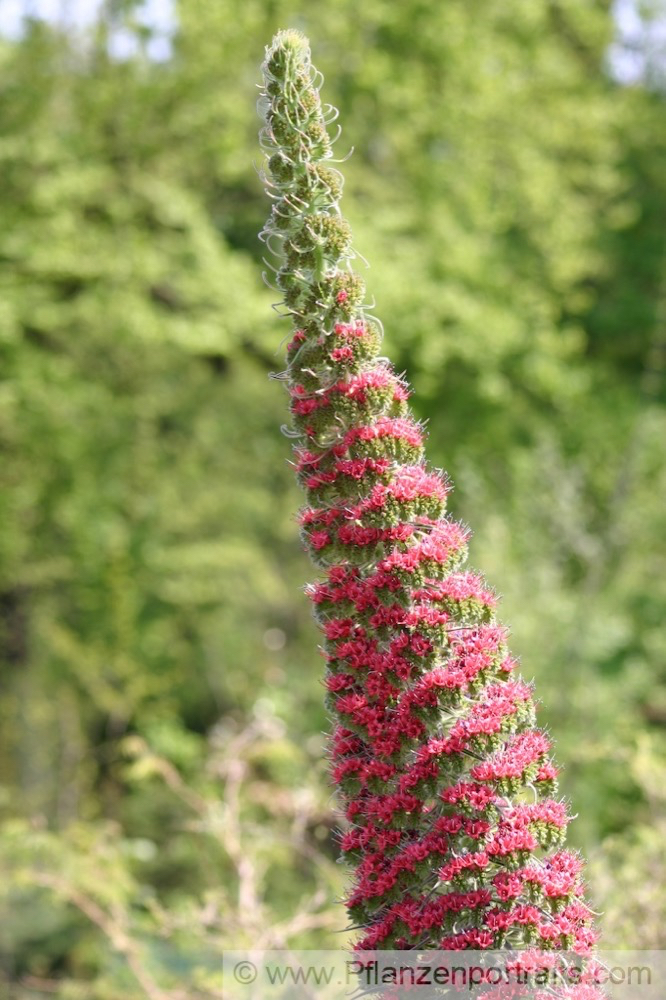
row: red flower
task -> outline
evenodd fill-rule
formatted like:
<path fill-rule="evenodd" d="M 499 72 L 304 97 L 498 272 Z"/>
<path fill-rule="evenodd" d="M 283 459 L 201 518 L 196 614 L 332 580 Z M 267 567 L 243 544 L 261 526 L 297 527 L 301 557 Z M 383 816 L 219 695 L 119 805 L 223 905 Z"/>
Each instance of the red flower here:
<path fill-rule="evenodd" d="M 535 968 L 544 968 L 532 944 L 590 954 L 596 938 L 583 897 L 580 858 L 557 848 L 569 823 L 566 807 L 554 797 L 558 770 L 548 758 L 551 742 L 536 726 L 530 685 L 512 678 L 516 665 L 508 650 L 506 630 L 495 621 L 496 597 L 480 576 L 463 568 L 469 531 L 445 515 L 449 481 L 425 462 L 423 430 L 408 411 L 409 387 L 380 354 L 381 328 L 363 305 L 363 280 L 351 269 L 351 238 L 338 206 L 339 185 L 331 180 L 330 146 L 306 46 L 297 34 L 279 34 L 266 58 L 264 145 L 270 147 L 269 182 L 279 208 L 274 244 L 285 248 L 277 277 L 296 328 L 287 350 L 287 374 L 296 446 L 296 472 L 308 498 L 299 520 L 307 547 L 314 556 L 326 549 L 327 577 L 308 588 L 325 641 L 327 704 L 337 721 L 331 741 L 331 778 L 339 784 L 349 827 L 340 841 L 355 869 L 354 887 L 347 900 L 353 924 L 364 929 L 358 949 L 435 947 L 485 949 L 511 941 Z M 558 993 L 567 1000 L 597 1000 L 593 980 Z"/>

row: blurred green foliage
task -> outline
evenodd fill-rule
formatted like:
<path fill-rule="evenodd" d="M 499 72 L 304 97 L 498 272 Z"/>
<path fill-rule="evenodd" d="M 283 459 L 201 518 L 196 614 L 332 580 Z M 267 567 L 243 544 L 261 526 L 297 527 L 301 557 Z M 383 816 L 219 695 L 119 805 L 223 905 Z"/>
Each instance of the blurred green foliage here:
<path fill-rule="evenodd" d="M 367 281 L 386 329 L 386 349 L 414 384 L 416 411 L 429 422 L 431 461 L 446 467 L 456 484 L 452 507 L 475 531 L 472 560 L 501 592 L 526 677 L 535 677 L 574 809 L 573 842 L 591 858 L 592 898 L 604 912 L 605 946 L 664 947 L 664 900 L 655 887 L 664 873 L 666 743 L 665 514 L 666 148 L 664 94 L 616 85 L 604 68 L 613 27 L 607 0 L 486 0 L 481 18 L 465 0 L 294 5 L 283 0 L 180 0 L 172 57 L 162 63 L 108 57 L 108 31 L 133 17 L 133 4 L 108 5 L 89 36 L 75 38 L 33 20 L 20 41 L 0 41 L 0 215 L 0 642 L 2 653 L 0 716 L 0 982 L 16 1000 L 219 997 L 219 951 L 235 945 L 337 947 L 343 923 L 333 801 L 323 753 L 324 715 L 316 633 L 301 588 L 313 573 L 300 551 L 294 514 L 300 502 L 279 428 L 286 418 L 286 397 L 266 373 L 279 367 L 284 328 L 271 311 L 256 235 L 268 210 L 259 179 L 254 104 L 263 48 L 279 26 L 305 29 L 326 79 L 325 99 L 340 107 L 346 193 L 356 246 L 373 263 Z"/>

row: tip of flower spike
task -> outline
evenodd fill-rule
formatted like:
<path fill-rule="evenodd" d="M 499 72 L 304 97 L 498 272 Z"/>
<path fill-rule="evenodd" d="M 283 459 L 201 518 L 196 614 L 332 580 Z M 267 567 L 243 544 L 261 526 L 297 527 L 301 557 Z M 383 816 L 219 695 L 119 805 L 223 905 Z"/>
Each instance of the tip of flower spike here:
<path fill-rule="evenodd" d="M 285 66 L 287 62 L 296 61 L 303 63 L 308 63 L 310 59 L 310 47 L 308 38 L 301 32 L 295 29 L 285 29 L 277 32 L 270 45 L 266 49 L 266 65 L 274 72 Z"/>
<path fill-rule="evenodd" d="M 309 51 L 309 42 L 307 37 L 300 30 L 294 29 L 282 29 L 276 33 L 271 43 L 270 50 L 274 50 L 280 47 L 289 48 L 293 50 L 305 51 Z"/>

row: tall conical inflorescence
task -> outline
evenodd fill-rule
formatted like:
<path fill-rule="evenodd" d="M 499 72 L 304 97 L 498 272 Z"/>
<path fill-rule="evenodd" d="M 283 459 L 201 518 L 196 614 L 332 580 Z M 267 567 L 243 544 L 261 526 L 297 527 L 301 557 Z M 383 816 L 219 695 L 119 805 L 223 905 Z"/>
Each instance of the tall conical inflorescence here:
<path fill-rule="evenodd" d="M 596 937 L 583 896 L 580 858 L 564 849 L 568 809 L 556 796 L 556 775 L 547 735 L 536 727 L 531 687 L 516 675 L 503 628 L 495 618 L 495 597 L 480 576 L 464 568 L 468 531 L 445 515 L 448 481 L 424 462 L 424 432 L 409 412 L 407 387 L 387 361 L 378 357 L 382 329 L 364 306 L 365 284 L 355 270 L 350 228 L 338 209 L 343 179 L 332 163 L 332 142 L 326 129 L 338 113 L 322 104 L 306 38 L 296 31 L 278 33 L 265 57 L 261 144 L 267 155 L 265 181 L 274 205 L 262 236 L 276 261 L 275 282 L 296 328 L 287 348 L 287 371 L 298 477 L 308 496 L 299 517 L 304 545 L 326 576 L 309 590 L 325 640 L 327 702 L 336 724 L 331 739 L 332 775 L 342 797 L 348 822 L 341 849 L 356 871 L 347 904 L 354 926 L 362 928 L 359 949 L 504 948 L 567 950 L 589 955 Z M 598 995 L 582 985 L 574 997 Z"/>

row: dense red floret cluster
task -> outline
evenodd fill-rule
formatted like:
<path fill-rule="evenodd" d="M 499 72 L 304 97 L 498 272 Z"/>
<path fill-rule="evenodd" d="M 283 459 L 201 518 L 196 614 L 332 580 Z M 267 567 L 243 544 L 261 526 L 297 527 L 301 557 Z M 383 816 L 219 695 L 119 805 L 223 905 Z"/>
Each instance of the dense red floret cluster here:
<path fill-rule="evenodd" d="M 345 798 L 349 828 L 342 837 L 342 849 L 355 863 L 356 879 L 348 903 L 354 922 L 366 928 L 360 949 L 399 947 L 490 948 L 511 944 L 589 952 L 594 942 L 589 910 L 581 900 L 580 862 L 561 848 L 568 819 L 565 805 L 554 797 L 556 773 L 547 736 L 535 726 L 531 687 L 515 676 L 504 629 L 494 621 L 495 598 L 480 576 L 463 569 L 468 532 L 444 515 L 449 483 L 423 460 L 423 432 L 406 410 L 405 391 L 386 363 L 367 358 L 367 369 L 326 386 L 327 326 L 310 332 L 319 358 L 317 368 L 311 363 L 308 337 L 297 337 L 301 350 L 289 373 L 294 425 L 308 442 L 296 448 L 296 469 L 311 501 L 299 514 L 304 541 L 327 575 L 309 589 L 324 636 L 329 707 L 338 723 L 331 742 L 332 776 Z M 300 368 L 321 379 L 322 390 L 304 389 Z M 349 326 L 357 342 L 366 337 L 367 320 Z M 307 422 L 315 410 L 328 418 L 314 429 Z M 354 400 L 354 411 L 338 409 L 343 400 Z"/>
<path fill-rule="evenodd" d="M 299 518 L 304 544 L 325 575 L 308 589 L 324 639 L 327 702 L 335 723 L 330 745 L 332 779 L 341 791 L 347 822 L 340 846 L 356 872 L 347 903 L 353 924 L 363 930 L 357 949 L 485 949 L 505 947 L 590 954 L 595 942 L 590 910 L 584 902 L 580 859 L 563 847 L 568 818 L 566 806 L 558 798 L 549 738 L 536 726 L 531 687 L 516 676 L 505 629 L 495 620 L 496 598 L 480 576 L 465 569 L 468 530 L 445 515 L 449 481 L 425 462 L 423 430 L 408 411 L 408 389 L 385 359 L 379 359 L 380 329 L 363 309 L 363 284 L 348 262 L 352 256 L 329 178 L 322 181 L 322 164 L 330 154 L 319 97 L 301 49 L 276 46 L 266 58 L 266 131 L 274 215 L 267 231 L 283 237 L 285 259 L 277 279 L 297 328 L 287 349 L 296 472 L 308 498 Z M 595 995 L 584 991 L 562 994 L 584 1000 Z"/>

